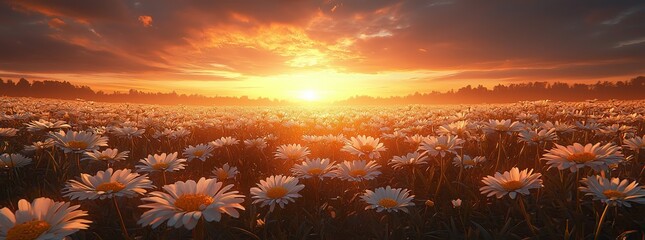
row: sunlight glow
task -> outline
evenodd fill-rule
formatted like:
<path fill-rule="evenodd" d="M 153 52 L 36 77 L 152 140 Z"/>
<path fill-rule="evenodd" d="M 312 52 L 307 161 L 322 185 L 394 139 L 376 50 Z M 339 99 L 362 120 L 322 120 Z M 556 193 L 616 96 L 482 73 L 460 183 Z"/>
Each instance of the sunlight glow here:
<path fill-rule="evenodd" d="M 299 94 L 299 99 L 306 101 L 312 102 L 313 101 L 319 100 L 320 98 L 319 94 L 316 91 L 312 90 L 301 90 Z"/>

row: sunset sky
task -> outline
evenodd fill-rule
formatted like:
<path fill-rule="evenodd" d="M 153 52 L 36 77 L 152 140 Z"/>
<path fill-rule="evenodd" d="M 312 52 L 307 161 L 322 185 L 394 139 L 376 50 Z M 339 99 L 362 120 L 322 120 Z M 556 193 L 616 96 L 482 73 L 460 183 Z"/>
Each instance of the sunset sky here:
<path fill-rule="evenodd" d="M 481 1 L 414 1 L 386 0 L 324 1 L 287 0 L 283 1 L 253 0 L 183 1 L 175 0 L 107 1 L 67 0 L 0 0 L 0 77 L 4 79 L 25 77 L 30 80 L 55 79 L 90 86 L 95 90 L 126 91 L 131 88 L 143 91 L 193 93 L 206 95 L 263 97 L 287 99 L 336 100 L 355 95 L 385 96 L 455 89 L 469 84 L 486 86 L 531 81 L 588 82 L 626 80 L 645 73 L 645 1 Z"/>

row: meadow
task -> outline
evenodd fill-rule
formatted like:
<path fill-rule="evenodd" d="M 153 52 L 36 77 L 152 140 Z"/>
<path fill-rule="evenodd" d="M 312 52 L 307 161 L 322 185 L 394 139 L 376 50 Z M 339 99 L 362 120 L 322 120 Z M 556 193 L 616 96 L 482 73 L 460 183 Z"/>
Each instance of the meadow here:
<path fill-rule="evenodd" d="M 240 107 L 167 106 L 1 97 L 0 106 L 0 239 L 211 239 L 645 239 L 645 142 L 645 101 L 603 101 L 569 102 L 538 101 L 497 104 L 431 106 L 427 105 L 345 107 L 338 106 Z"/>

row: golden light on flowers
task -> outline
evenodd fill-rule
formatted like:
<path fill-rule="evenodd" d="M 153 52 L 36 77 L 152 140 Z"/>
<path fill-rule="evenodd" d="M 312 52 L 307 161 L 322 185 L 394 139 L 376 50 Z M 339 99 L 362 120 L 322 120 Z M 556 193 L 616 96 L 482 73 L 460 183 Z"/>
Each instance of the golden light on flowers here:
<path fill-rule="evenodd" d="M 9 240 L 36 239 L 63 239 L 72 234 L 82 229 L 87 229 L 92 221 L 85 219 L 87 212 L 79 209 L 80 205 L 72 205 L 68 202 L 56 202 L 48 198 L 42 198 L 33 199 L 31 203 L 22 198 L 18 203 L 18 209 L 14 212 L 5 207 L 0 210 L 0 238 Z"/>
<path fill-rule="evenodd" d="M 175 201 L 174 205 L 179 208 L 187 212 L 197 211 L 206 206 L 210 205 L 214 200 L 213 198 L 204 194 L 185 194 L 178 197 Z"/>
<path fill-rule="evenodd" d="M 18 224 L 11 228 L 7 233 L 6 240 L 30 239 L 36 239 L 43 233 L 50 229 L 52 226 L 45 221 L 41 220 L 35 220 L 19 224 Z"/>
<path fill-rule="evenodd" d="M 220 221 L 223 215 L 228 215 L 235 218 L 239 217 L 239 210 L 245 209 L 241 204 L 244 200 L 244 196 L 240 195 L 238 191 L 230 191 L 234 186 L 233 184 L 225 185 L 221 182 L 215 179 L 207 179 L 202 177 L 197 182 L 193 180 L 182 181 L 178 181 L 173 184 L 165 185 L 163 188 L 164 192 L 158 191 L 151 192 L 148 196 L 141 199 L 145 204 L 138 206 L 148 210 L 144 212 L 139 220 L 139 224 L 144 225 L 149 225 L 155 228 L 165 222 L 168 227 L 178 228 L 183 227 L 190 230 L 195 228 L 199 221 L 216 222 Z"/>
<path fill-rule="evenodd" d="M 604 170 L 608 169 L 610 165 L 618 163 L 624 159 L 624 157 L 618 146 L 611 143 L 607 143 L 603 145 L 600 143 L 583 145 L 579 143 L 574 143 L 574 145 L 564 146 L 555 143 L 555 148 L 553 148 L 543 155 L 542 160 L 547 161 L 547 164 L 560 170 L 568 169 L 572 172 L 576 172 L 579 168 L 589 167 L 596 171 Z"/>
<path fill-rule="evenodd" d="M 267 197 L 273 199 L 278 199 L 283 197 L 287 195 L 288 191 L 285 187 L 280 186 L 277 186 L 266 189 L 266 193 Z"/>
<path fill-rule="evenodd" d="M 360 198 L 369 205 L 364 209 L 374 209 L 378 212 L 386 211 L 389 212 L 397 212 L 399 211 L 408 212 L 407 207 L 414 206 L 413 200 L 415 196 L 410 194 L 409 190 L 401 188 L 393 188 L 389 186 L 384 187 L 374 189 L 374 191 L 370 190 L 366 190 Z"/>
<path fill-rule="evenodd" d="M 96 190 L 98 191 L 109 192 L 117 192 L 123 190 L 125 187 L 125 185 L 121 183 L 117 182 L 108 182 L 106 183 L 101 183 L 100 185 L 96 186 Z"/>
<path fill-rule="evenodd" d="M 492 176 L 485 177 L 480 181 L 486 185 L 480 188 L 481 193 L 488 197 L 495 196 L 501 198 L 507 194 L 511 199 L 515 199 L 518 193 L 522 195 L 528 195 L 530 194 L 529 190 L 543 187 L 540 173 L 533 173 L 533 170 L 525 169 L 521 171 L 516 167 L 514 167 L 509 171 L 502 173 L 497 172 Z"/>

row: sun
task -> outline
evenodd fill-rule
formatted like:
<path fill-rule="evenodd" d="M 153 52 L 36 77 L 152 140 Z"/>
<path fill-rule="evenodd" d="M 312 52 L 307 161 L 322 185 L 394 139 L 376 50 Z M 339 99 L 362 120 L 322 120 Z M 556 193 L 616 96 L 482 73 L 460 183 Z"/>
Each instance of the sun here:
<path fill-rule="evenodd" d="M 306 101 L 312 102 L 313 101 L 319 100 L 320 96 L 319 95 L 316 91 L 312 90 L 303 90 L 299 92 L 299 99 Z"/>

